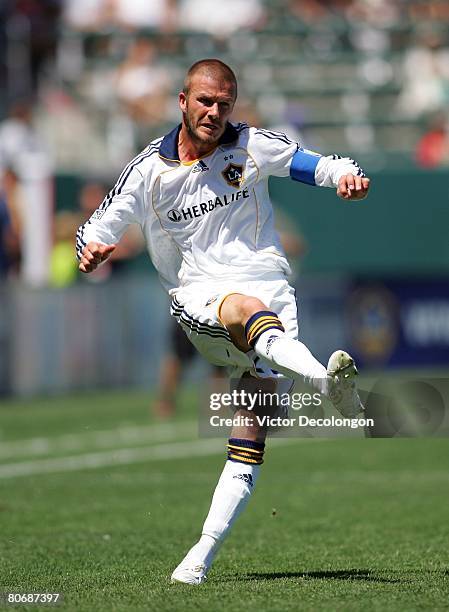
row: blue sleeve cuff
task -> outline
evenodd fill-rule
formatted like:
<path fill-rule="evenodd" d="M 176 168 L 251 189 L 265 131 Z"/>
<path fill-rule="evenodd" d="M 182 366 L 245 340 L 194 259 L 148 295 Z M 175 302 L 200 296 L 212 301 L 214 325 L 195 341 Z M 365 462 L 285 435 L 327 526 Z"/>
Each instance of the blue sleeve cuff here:
<path fill-rule="evenodd" d="M 299 149 L 293 156 L 290 168 L 290 177 L 294 180 L 311 185 L 315 186 L 315 169 L 321 157 L 320 155 Z"/>

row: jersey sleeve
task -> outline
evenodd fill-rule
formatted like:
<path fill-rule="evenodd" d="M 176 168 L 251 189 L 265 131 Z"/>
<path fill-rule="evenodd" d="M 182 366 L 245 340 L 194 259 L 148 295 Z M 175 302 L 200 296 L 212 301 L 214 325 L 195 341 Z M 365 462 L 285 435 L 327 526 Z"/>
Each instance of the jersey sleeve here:
<path fill-rule="evenodd" d="M 289 176 L 294 180 L 310 185 L 336 188 L 340 177 L 349 173 L 361 176 L 365 176 L 364 172 L 355 160 L 337 155 L 324 156 L 318 153 L 303 148 L 296 142 L 283 133 L 264 129 L 250 128 L 248 147 L 249 152 L 254 158 L 262 177 L 273 176 L 285 177 Z"/>
<path fill-rule="evenodd" d="M 291 139 L 283 133 L 264 129 L 254 128 L 250 128 L 248 144 L 248 151 L 255 161 L 259 170 L 261 177 L 275 176 L 284 177 L 289 176 L 291 162 L 294 155 L 299 147 L 298 143 Z"/>
<path fill-rule="evenodd" d="M 364 177 L 366 176 L 363 170 L 356 161 L 348 157 L 342 157 L 335 154 L 333 155 L 325 156 L 321 157 L 315 171 L 315 183 L 319 186 L 337 188 L 339 180 L 342 176 L 349 173 L 354 175 Z"/>
<path fill-rule="evenodd" d="M 144 219 L 144 180 L 142 175 L 136 167 L 126 168 L 115 185 L 89 219 L 78 229 L 76 237 L 76 253 L 79 261 L 83 248 L 91 241 L 109 245 L 118 242 L 130 224 L 137 224 L 143 227 Z"/>
<path fill-rule="evenodd" d="M 290 166 L 290 175 L 292 179 L 301 182 L 312 185 L 337 188 L 339 179 L 344 175 L 349 173 L 365 177 L 365 175 L 362 169 L 356 161 L 350 158 L 336 155 L 323 156 L 317 153 L 300 147 L 293 157 Z"/>

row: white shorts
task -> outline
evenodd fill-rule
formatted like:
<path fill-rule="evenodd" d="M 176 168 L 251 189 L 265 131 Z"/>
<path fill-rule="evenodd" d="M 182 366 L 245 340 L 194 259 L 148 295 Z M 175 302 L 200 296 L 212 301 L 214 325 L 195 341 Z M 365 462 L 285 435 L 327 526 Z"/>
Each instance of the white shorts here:
<path fill-rule="evenodd" d="M 285 277 L 275 273 L 267 280 L 261 280 L 227 283 L 207 283 L 191 285 L 178 291 L 171 304 L 171 313 L 182 326 L 189 339 L 200 353 L 210 362 L 216 365 L 229 367 L 231 377 L 239 379 L 244 372 L 249 371 L 255 376 L 266 377 L 271 373 L 268 362 L 262 362 L 252 350 L 245 354 L 232 343 L 228 332 L 220 320 L 219 315 L 221 304 L 229 294 L 238 293 L 258 298 L 271 310 L 277 314 L 288 336 L 293 339 L 298 339 L 297 307 L 294 289 L 289 285 Z M 276 373 L 270 375 L 276 378 Z"/>

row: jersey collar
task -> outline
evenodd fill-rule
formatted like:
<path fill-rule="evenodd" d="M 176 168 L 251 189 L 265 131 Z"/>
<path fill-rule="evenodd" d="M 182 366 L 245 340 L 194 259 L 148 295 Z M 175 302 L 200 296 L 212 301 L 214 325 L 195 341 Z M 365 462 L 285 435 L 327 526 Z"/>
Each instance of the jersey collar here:
<path fill-rule="evenodd" d="M 181 129 L 181 124 L 180 124 L 165 136 L 162 141 L 159 150 L 159 156 L 170 161 L 180 161 L 178 151 L 178 145 L 179 133 Z M 224 132 L 219 141 L 218 144 L 230 144 L 238 139 L 238 133 L 236 129 L 232 124 L 228 122 Z"/>

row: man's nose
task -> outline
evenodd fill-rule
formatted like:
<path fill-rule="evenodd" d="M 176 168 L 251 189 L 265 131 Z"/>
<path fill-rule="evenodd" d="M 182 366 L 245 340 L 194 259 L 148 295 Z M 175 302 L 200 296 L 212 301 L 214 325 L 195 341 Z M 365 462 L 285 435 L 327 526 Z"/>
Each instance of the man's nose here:
<path fill-rule="evenodd" d="M 218 103 L 215 103 L 209 107 L 208 115 L 211 117 L 216 118 L 220 117 L 219 116 L 219 108 Z"/>

